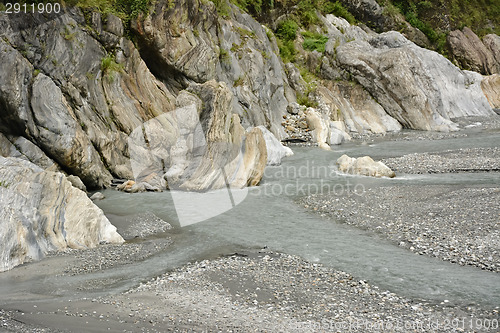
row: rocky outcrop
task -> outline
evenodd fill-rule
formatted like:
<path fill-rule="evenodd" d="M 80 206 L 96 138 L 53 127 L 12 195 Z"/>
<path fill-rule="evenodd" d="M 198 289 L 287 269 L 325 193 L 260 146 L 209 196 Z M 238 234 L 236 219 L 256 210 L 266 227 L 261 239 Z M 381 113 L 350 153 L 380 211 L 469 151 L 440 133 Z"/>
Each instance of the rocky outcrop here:
<path fill-rule="evenodd" d="M 4 120 L 1 131 L 14 139 L 22 137 L 39 147 L 46 159 L 51 159 L 70 173 L 80 177 L 89 189 L 107 186 L 113 177 L 129 179 L 132 175 L 126 147 L 128 134 L 143 122 L 173 108 L 173 97 L 164 84 L 153 77 L 131 42 L 124 38 L 105 31 L 98 15 L 93 17 L 91 23 L 95 29 L 87 29 L 85 19 L 77 8 L 63 15 L 56 17 L 48 23 L 40 22 L 41 17 L 25 15 L 22 20 L 17 16 L 0 15 L 0 24 L 4 27 L 0 44 L 0 69 L 2 80 L 0 87 L 0 101 L 3 106 L 0 111 Z M 110 55 L 107 49 L 113 49 L 117 56 Z M 109 29 L 118 34 L 122 30 L 115 28 Z M 9 62 L 17 66 L 8 66 Z"/>
<path fill-rule="evenodd" d="M 94 205 L 84 192 L 72 186 L 63 174 L 44 170 L 30 162 L 19 158 L 0 158 L 0 271 L 4 271 L 29 260 L 36 260 L 42 258 L 47 252 L 72 248 L 91 248 L 103 243 L 122 243 L 123 239 L 98 207 Z"/>
<path fill-rule="evenodd" d="M 344 133 L 339 143 L 345 140 L 349 140 L 349 135 L 345 132 L 350 132 L 362 134 L 368 133 L 377 134 L 400 131 L 402 127 L 400 123 L 385 112 L 384 108 L 373 99 L 370 95 L 361 85 L 353 83 L 335 82 L 328 82 L 323 86 L 319 87 L 314 94 L 314 98 L 318 103 L 318 109 L 324 114 L 328 114 L 331 121 L 342 122 L 341 129 Z"/>
<path fill-rule="evenodd" d="M 362 23 L 379 32 L 384 32 L 393 30 L 402 32 L 405 37 L 422 47 L 429 47 L 432 45 L 424 33 L 407 22 L 402 14 L 396 13 L 388 14 L 387 5 L 391 5 L 385 2 L 384 7 L 374 0 L 341 0 L 342 4 Z"/>
<path fill-rule="evenodd" d="M 177 109 L 154 118 L 132 131 L 128 143 L 135 184 L 131 185 L 130 191 L 135 192 L 134 187 L 149 186 L 153 189 L 168 189 L 199 191 L 221 188 L 228 185 L 239 187 L 258 184 L 267 160 L 266 144 L 262 131 L 245 130 L 240 123 L 240 117 L 232 112 L 232 94 L 225 83 L 212 80 L 202 84 L 191 84 L 187 89 L 180 92 L 176 101 Z"/>
<path fill-rule="evenodd" d="M 123 25 L 119 19 L 109 14 L 105 22 L 99 13 L 91 13 L 90 17 L 85 17 L 78 8 L 71 8 L 66 14 L 55 17 L 47 24 L 41 17 L 28 15 L 22 20 L 17 16 L 0 15 L 0 24 L 3 28 L 0 43 L 0 97 L 2 122 L 0 130 L 6 137 L 5 145 L 23 140 L 39 150 L 35 157 L 30 147 L 2 150 L 2 156 L 23 155 L 44 168 L 51 163 L 80 178 L 89 189 L 101 188 L 109 185 L 112 178 L 136 179 L 130 158 L 129 137 L 146 123 L 166 113 L 179 109 L 179 104 L 195 100 L 202 132 L 209 142 L 214 138 L 214 148 L 220 138 L 214 136 L 221 135 L 225 144 L 241 148 L 243 142 L 233 142 L 228 130 L 233 113 L 239 114 L 243 128 L 263 125 L 279 137 L 285 136 L 280 124 L 288 99 L 295 100 L 294 93 L 289 86 L 277 53 L 276 43 L 267 37 L 265 29 L 249 16 L 233 8 L 232 18 L 224 19 L 217 14 L 212 3 L 190 0 L 176 3 L 173 9 L 165 2 L 157 2 L 157 6 L 165 9 L 165 15 L 155 15 L 158 11 L 145 18 L 140 18 L 133 24 L 141 50 L 141 54 L 130 41 L 123 37 Z M 167 163 L 159 173 L 150 173 L 151 184 L 141 179 L 136 183 L 150 184 L 152 190 L 164 188 L 161 178 L 169 168 L 171 155 L 161 156 Z M 193 87 L 211 81 L 225 85 L 226 92 L 221 96 L 200 91 L 199 97 Z M 168 125 L 162 124 L 170 144 L 177 134 Z M 235 150 L 227 148 L 231 151 L 220 152 L 221 160 L 235 157 Z M 188 166 L 198 162 L 188 160 L 199 156 L 192 154 L 184 157 Z M 222 106 L 213 108 L 203 107 L 211 103 L 207 98 Z M 202 184 L 216 186 L 205 179 L 200 181 L 196 188 Z M 201 15 L 191 8 L 197 8 L 205 14 Z M 201 170 L 191 176 L 198 175 L 205 177 Z M 221 163 L 208 165 L 217 168 Z"/>
<path fill-rule="evenodd" d="M 495 34 L 489 34 L 483 37 L 483 43 L 493 56 L 497 64 L 497 69 L 499 74 L 500 72 L 500 36 L 499 36 Z"/>
<path fill-rule="evenodd" d="M 361 175 L 375 177 L 387 177 L 391 178 L 395 177 L 395 173 L 383 163 L 379 161 L 375 162 L 371 157 L 367 156 L 356 158 L 352 158 L 344 154 L 337 160 L 336 164 L 338 165 L 339 171 L 346 173 L 357 175 Z"/>
<path fill-rule="evenodd" d="M 136 180 L 137 186 L 155 190 L 168 187 L 163 177 L 168 173 L 174 183 L 182 170 L 184 182 L 198 175 L 202 178 L 198 184 L 185 188 L 196 188 L 223 183 L 208 181 L 217 178 L 213 169 L 195 172 L 195 168 L 215 145 L 228 145 L 224 163 L 236 157 L 245 140 L 245 134 L 238 143 L 230 125 L 234 114 L 238 115 L 242 128 L 265 126 L 280 140 L 288 136 L 308 139 L 312 132 L 320 145 L 336 144 L 349 139 L 349 133 L 382 133 L 407 128 L 438 130 L 456 129 L 449 118 L 467 115 L 489 115 L 479 88 L 479 77 L 459 71 L 437 54 L 423 50 L 394 33 L 378 35 L 368 29 L 362 29 L 334 16 L 321 17 L 329 36 L 326 57 L 316 51 L 306 56 L 307 64 L 319 69 L 323 81 L 309 97 L 318 103 L 316 110 L 324 121 L 322 125 L 298 113 L 286 115 L 286 107 L 295 101 L 295 92 L 306 94 L 305 83 L 296 67 L 291 64 L 284 65 L 279 58 L 276 41 L 268 31 L 251 17 L 232 6 L 227 17 L 221 17 L 211 2 L 187 0 L 177 2 L 157 1 L 149 15 L 142 15 L 131 24 L 140 51 L 123 35 L 124 27 L 119 19 L 109 14 L 105 21 L 98 12 L 84 16 L 78 8 L 70 8 L 65 14 L 51 18 L 49 25 L 42 16 L 0 16 L 1 35 L 0 44 L 0 110 L 2 117 L 0 144 L 2 155 L 23 157 L 47 169 L 64 171 L 80 178 L 89 190 L 110 185 L 112 178 Z M 154 147 L 146 136 L 142 141 L 161 158 L 154 168 L 137 174 L 131 162 L 130 136 L 139 138 L 139 127 L 157 134 L 160 127 L 168 149 L 161 145 Z M 193 106 L 201 123 L 196 139 L 202 134 L 206 140 L 187 144 L 177 143 L 178 133 L 166 123 L 152 125 L 159 116 Z M 225 86 L 226 92 L 219 95 L 207 92 L 207 82 Z M 375 2 L 361 1 L 356 6 L 374 12 Z M 196 145 L 205 143 L 207 150 L 202 153 Z M 289 118 L 297 118 L 294 124 L 288 125 Z M 291 77 L 292 90 L 285 72 Z M 222 107 L 208 107 L 212 102 Z M 222 162 L 211 165 L 217 169 Z"/>
<path fill-rule="evenodd" d="M 405 127 L 415 129 L 445 131 L 456 130 L 457 126 L 449 118 L 468 116 L 491 116 L 493 112 L 480 88 L 482 78 L 479 74 L 460 70 L 445 58 L 437 53 L 419 47 L 396 32 L 388 32 L 366 40 L 357 40 L 338 46 L 335 50 L 327 49 L 330 57 L 353 76 L 358 83 L 372 95 L 383 108 L 385 112 Z"/>
<path fill-rule="evenodd" d="M 500 51 L 498 36 L 494 35 L 489 35 L 485 37 L 486 46 L 470 28 L 465 27 L 461 30 L 456 30 L 449 33 L 447 40 L 451 50 L 454 59 L 462 68 L 478 72 L 485 75 L 500 73 L 500 55 L 497 55 Z"/>
<path fill-rule="evenodd" d="M 229 17 L 225 18 L 218 16 L 213 3 L 207 1 L 188 0 L 176 2 L 172 7 L 168 1 L 157 1 L 151 15 L 141 21 L 137 21 L 133 28 L 137 36 L 143 58 L 156 76 L 170 82 L 175 77 L 177 89 L 185 89 L 190 82 L 202 83 L 212 79 L 225 82 L 232 91 L 234 96 L 232 102 L 235 112 L 241 117 L 243 127 L 264 125 L 280 139 L 284 137 L 284 132 L 280 124 L 288 102 L 295 100 L 295 95 L 289 86 L 282 64 L 278 56 L 279 52 L 275 41 L 268 38 L 265 28 L 247 14 L 242 14 L 233 4 Z"/>

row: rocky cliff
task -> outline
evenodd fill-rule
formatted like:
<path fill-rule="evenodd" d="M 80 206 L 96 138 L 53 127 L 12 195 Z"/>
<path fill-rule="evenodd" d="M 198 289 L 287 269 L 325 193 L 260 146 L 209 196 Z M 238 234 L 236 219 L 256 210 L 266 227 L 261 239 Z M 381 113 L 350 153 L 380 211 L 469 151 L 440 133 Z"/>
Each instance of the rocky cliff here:
<path fill-rule="evenodd" d="M 78 176 L 89 189 L 108 186 L 113 178 L 141 180 L 154 179 L 149 185 L 159 189 L 168 187 L 168 175 L 174 175 L 170 184 L 200 191 L 206 186 L 222 186 L 215 170 L 245 152 L 246 134 L 236 127 L 265 126 L 279 139 L 296 136 L 297 126 L 282 127 L 288 104 L 295 102 L 298 95 L 314 100 L 327 134 L 321 140 L 335 144 L 349 137 L 348 133 L 397 131 L 403 127 L 427 130 L 456 130 L 450 118 L 461 116 L 493 114 L 480 87 L 481 77 L 458 69 L 442 56 L 419 47 L 395 32 L 379 35 L 366 28 L 362 29 L 332 15 L 324 16 L 318 13 L 321 20 L 317 25 L 328 39 L 325 53 L 302 50 L 303 60 L 284 66 L 276 40 L 270 30 L 233 5 L 227 4 L 229 11 L 223 16 L 212 2 L 196 0 L 160 1 L 125 27 L 117 16 L 67 7 L 64 14 L 51 17 L 26 14 L 0 14 L 1 38 L 0 43 L 0 100 L 2 119 L 0 130 L 17 151 L 3 154 L 32 156 L 31 150 L 37 150 L 37 158 L 31 160 L 42 166 L 49 164 L 67 173 Z M 179 141 L 179 129 L 167 121 L 157 121 L 153 132 L 144 131 L 144 124 L 173 111 L 192 107 L 196 109 L 202 135 L 194 136 L 195 140 L 185 144 Z M 224 145 L 233 147 L 208 169 L 200 162 Z M 296 70 L 302 66 L 317 74 L 314 89 L 301 85 L 302 75 Z M 239 173 L 237 186 L 259 183 L 249 168 L 248 175 L 236 170 L 227 170 L 231 174 Z M 132 164 L 151 160 L 155 155 L 159 158 L 155 165 L 135 172 Z M 131 155 L 130 143 L 139 140 L 146 146 Z M 154 139 L 170 137 L 159 151 Z M 208 173 L 214 175 L 202 181 L 194 179 Z M 266 154 L 259 150 L 256 156 L 244 158 L 255 159 Z M 182 173 L 184 185 L 175 183 Z M 301 37 L 294 41 L 301 50 Z"/>

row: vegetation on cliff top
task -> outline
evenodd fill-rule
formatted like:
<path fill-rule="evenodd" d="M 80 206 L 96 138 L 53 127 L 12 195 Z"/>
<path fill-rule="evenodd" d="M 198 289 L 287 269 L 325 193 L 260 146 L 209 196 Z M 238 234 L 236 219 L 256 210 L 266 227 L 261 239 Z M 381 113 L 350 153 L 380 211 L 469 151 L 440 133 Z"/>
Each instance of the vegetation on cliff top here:
<path fill-rule="evenodd" d="M 423 32 L 439 51 L 442 51 L 446 40 L 447 33 L 453 30 L 460 29 L 466 26 L 470 28 L 481 37 L 492 32 L 500 36 L 500 2 L 497 0 L 427 0 L 423 1 L 409 0 L 377 0 L 381 5 L 385 7 L 386 13 L 390 16 L 394 16 L 401 13 L 409 23 Z"/>
<path fill-rule="evenodd" d="M 102 13 L 115 15 L 123 20 L 126 27 L 130 20 L 136 17 L 141 13 L 147 13 L 149 7 L 152 3 L 152 0 L 66 0 L 65 3 L 72 6 L 78 6 L 84 9 L 96 10 Z"/>

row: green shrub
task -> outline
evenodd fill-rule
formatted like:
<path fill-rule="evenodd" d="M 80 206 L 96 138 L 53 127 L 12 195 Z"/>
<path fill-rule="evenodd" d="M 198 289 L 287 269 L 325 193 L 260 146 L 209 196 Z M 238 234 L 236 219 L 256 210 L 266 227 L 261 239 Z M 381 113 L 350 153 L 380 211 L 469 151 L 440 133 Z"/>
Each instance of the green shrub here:
<path fill-rule="evenodd" d="M 231 0 L 232 4 L 233 3 L 245 12 L 247 12 L 251 14 L 255 14 L 260 15 L 263 11 L 273 9 L 274 7 L 274 0 Z"/>
<path fill-rule="evenodd" d="M 305 50 L 312 51 L 316 50 L 322 53 L 325 51 L 325 47 L 327 40 L 328 42 L 328 37 L 318 33 L 306 32 L 301 32 L 304 37 L 304 41 L 302 45 Z"/>
<path fill-rule="evenodd" d="M 354 24 L 356 21 L 355 17 L 338 1 L 334 2 L 329 1 L 325 4 L 324 8 L 324 12 L 328 14 L 332 14 L 338 17 L 341 17 L 347 20 L 350 24 Z"/>
<path fill-rule="evenodd" d="M 233 87 L 237 87 L 243 85 L 244 81 L 244 79 L 241 75 L 239 78 L 238 76 L 238 79 L 234 81 L 233 86 Z"/>
<path fill-rule="evenodd" d="M 227 50 L 223 48 L 220 48 L 220 51 L 219 56 L 220 60 L 227 64 L 229 64 L 231 60 L 231 58 Z"/>
<path fill-rule="evenodd" d="M 116 62 L 114 56 L 112 55 L 107 55 L 102 59 L 101 64 L 101 69 L 103 73 L 103 76 L 106 76 L 110 81 L 114 81 L 114 76 L 116 72 L 122 72 L 123 70 L 123 65 Z"/>
<path fill-rule="evenodd" d="M 319 22 L 319 18 L 317 17 L 316 10 L 318 5 L 315 0 L 302 0 L 297 4 L 298 8 L 298 13 L 300 20 L 301 23 L 306 27 Z"/>
<path fill-rule="evenodd" d="M 318 103 L 310 99 L 307 94 L 298 94 L 297 97 L 297 103 L 303 105 L 307 107 L 312 107 L 316 108 L 318 105 Z"/>
<path fill-rule="evenodd" d="M 293 40 L 285 40 L 277 39 L 277 43 L 280 51 L 280 55 L 284 63 L 291 62 L 295 60 L 296 51 L 295 49 Z"/>
<path fill-rule="evenodd" d="M 226 18 L 229 17 L 231 9 L 227 1 L 228 0 L 212 0 L 216 7 L 217 13 L 221 16 Z"/>
<path fill-rule="evenodd" d="M 298 24 L 294 21 L 289 19 L 279 23 L 275 33 L 277 37 L 285 41 L 292 41 L 296 39 L 296 35 L 298 28 Z"/>

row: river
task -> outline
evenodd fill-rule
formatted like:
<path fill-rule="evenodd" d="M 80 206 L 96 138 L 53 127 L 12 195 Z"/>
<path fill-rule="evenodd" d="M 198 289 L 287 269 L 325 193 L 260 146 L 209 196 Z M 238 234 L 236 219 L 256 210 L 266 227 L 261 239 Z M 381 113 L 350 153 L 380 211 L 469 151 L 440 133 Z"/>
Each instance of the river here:
<path fill-rule="evenodd" d="M 319 263 L 345 271 L 376 286 L 407 297 L 460 305 L 475 303 L 487 307 L 500 305 L 500 275 L 472 267 L 456 265 L 426 256 L 417 255 L 375 234 L 349 226 L 308 211 L 295 202 L 299 197 L 308 193 L 329 192 L 332 197 L 343 195 L 348 191 L 361 195 L 364 188 L 389 184 L 453 184 L 464 185 L 477 184 L 500 185 L 499 173 L 419 175 L 400 175 L 393 179 L 382 179 L 348 176 L 337 173 L 332 163 L 343 153 L 353 156 L 369 155 L 376 159 L 402 155 L 415 152 L 431 152 L 470 147 L 496 147 L 500 141 L 500 132 L 480 132 L 468 131 L 468 136 L 430 141 L 376 139 L 365 144 L 348 143 L 328 151 L 312 148 L 293 148 L 295 155 L 283 160 L 281 167 L 267 167 L 261 187 L 232 191 L 233 196 L 241 202 L 227 211 L 198 223 L 182 227 L 170 192 L 129 194 L 112 190 L 104 191 L 106 198 L 97 203 L 120 229 L 125 217 L 144 212 L 151 212 L 173 225 L 174 229 L 165 234 L 173 239 L 173 244 L 167 249 L 143 261 L 94 273 L 74 276 L 54 276 L 49 272 L 41 272 L 36 276 L 18 280 L 9 272 L 0 274 L 0 289 L 4 302 L 20 298 L 25 290 L 41 298 L 66 296 L 87 297 L 124 291 L 137 284 L 188 262 L 246 250 L 266 247 L 272 250 L 298 255 L 309 261 Z M 90 292 L 74 288 L 85 281 L 110 278 L 119 281 L 109 289 Z M 205 204 L 192 202 L 193 213 L 204 214 Z M 164 233 L 151 237 L 165 237 Z"/>

